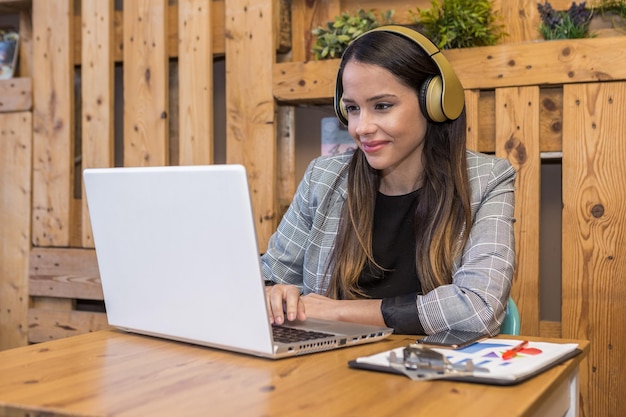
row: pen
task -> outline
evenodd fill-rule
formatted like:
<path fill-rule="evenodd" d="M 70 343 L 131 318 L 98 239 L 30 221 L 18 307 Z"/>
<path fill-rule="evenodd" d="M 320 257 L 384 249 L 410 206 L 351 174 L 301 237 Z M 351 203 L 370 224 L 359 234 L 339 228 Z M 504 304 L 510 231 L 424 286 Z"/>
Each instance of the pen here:
<path fill-rule="evenodd" d="M 502 358 L 503 360 L 507 360 L 512 358 L 519 352 L 527 346 L 528 342 L 529 341 L 525 340 L 524 341 L 517 345 L 506 351 L 502 354 Z"/>

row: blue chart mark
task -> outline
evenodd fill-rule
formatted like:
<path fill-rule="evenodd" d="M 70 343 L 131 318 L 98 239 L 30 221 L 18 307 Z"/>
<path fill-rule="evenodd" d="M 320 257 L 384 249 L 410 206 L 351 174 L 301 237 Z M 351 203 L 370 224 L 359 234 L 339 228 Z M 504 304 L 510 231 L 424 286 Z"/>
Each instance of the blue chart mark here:
<path fill-rule="evenodd" d="M 461 352 L 467 354 L 476 354 L 480 352 L 485 351 L 485 355 L 481 355 L 486 359 L 482 361 L 475 364 L 475 366 L 483 366 L 493 362 L 493 359 L 500 359 L 500 356 L 494 351 L 498 350 L 510 348 L 509 344 L 489 342 L 478 342 L 461 349 L 457 350 L 457 352 Z M 457 364 L 462 364 L 469 359 L 462 359 L 461 361 L 457 362 Z M 451 355 L 447 359 L 452 360 Z"/>
<path fill-rule="evenodd" d="M 491 349 L 495 350 L 499 348 L 509 348 L 511 345 L 501 343 L 485 342 L 479 342 L 466 347 L 459 350 L 458 351 L 463 353 L 474 354 L 480 351 L 487 349 Z"/>

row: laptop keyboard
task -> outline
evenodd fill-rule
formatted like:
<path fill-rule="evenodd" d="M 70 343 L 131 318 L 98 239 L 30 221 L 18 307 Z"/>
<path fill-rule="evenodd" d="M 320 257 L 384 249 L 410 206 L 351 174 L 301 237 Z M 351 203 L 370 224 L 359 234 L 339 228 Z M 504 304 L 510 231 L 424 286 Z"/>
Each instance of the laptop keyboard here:
<path fill-rule="evenodd" d="M 298 342 L 321 338 L 334 336 L 333 334 L 321 332 L 304 330 L 302 329 L 278 326 L 273 325 L 272 328 L 274 341 L 285 343 Z"/>

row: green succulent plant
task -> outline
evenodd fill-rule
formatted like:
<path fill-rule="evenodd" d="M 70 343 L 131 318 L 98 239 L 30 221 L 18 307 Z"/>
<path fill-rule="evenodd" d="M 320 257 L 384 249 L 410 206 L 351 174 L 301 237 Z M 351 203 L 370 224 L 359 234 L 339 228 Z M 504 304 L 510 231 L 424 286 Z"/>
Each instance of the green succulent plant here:
<path fill-rule="evenodd" d="M 331 59 L 340 57 L 350 42 L 360 35 L 376 27 L 386 24 L 392 23 L 393 10 L 388 10 L 377 16 L 376 9 L 366 10 L 360 9 L 352 15 L 346 12 L 336 17 L 334 21 L 328 22 L 326 28 L 322 27 L 318 27 L 312 30 L 312 34 L 317 38 L 312 50 L 316 60 Z"/>
<path fill-rule="evenodd" d="M 430 9 L 423 9 L 409 10 L 409 16 L 420 29 L 441 49 L 464 48 L 479 46 L 495 45 L 501 38 L 508 35 L 504 30 L 505 26 L 498 21 L 502 18 L 492 11 L 492 0 L 432 0 Z"/>

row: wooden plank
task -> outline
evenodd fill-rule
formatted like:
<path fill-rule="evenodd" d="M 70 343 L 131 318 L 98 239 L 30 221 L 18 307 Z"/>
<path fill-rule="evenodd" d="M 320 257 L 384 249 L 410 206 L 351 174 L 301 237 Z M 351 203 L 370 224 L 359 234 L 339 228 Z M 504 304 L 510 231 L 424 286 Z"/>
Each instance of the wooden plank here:
<path fill-rule="evenodd" d="M 167 40 L 167 0 L 139 0 L 132 2 L 126 2 L 123 16 L 124 30 L 124 66 L 123 70 L 124 84 L 124 166 L 150 166 L 167 165 L 169 161 L 168 142 L 168 71 Z"/>
<path fill-rule="evenodd" d="M 554 85 L 578 82 L 619 80 L 626 79 L 626 67 L 614 63 L 626 60 L 626 36 L 619 37 L 546 41 L 515 44 L 508 44 L 486 47 L 448 50 L 443 52 L 450 61 L 465 88 L 491 88 L 511 86 L 540 85 Z"/>
<path fill-rule="evenodd" d="M 82 1 L 82 37 L 85 41 L 82 51 L 81 85 L 82 137 L 82 168 L 109 167 L 114 166 L 114 70 L 112 57 L 113 53 L 113 0 L 103 1 Z M 81 241 L 83 247 L 93 247 L 94 245 L 86 198 L 83 198 L 81 208 Z"/>
<path fill-rule="evenodd" d="M 226 35 L 225 30 L 225 13 L 225 0 L 214 0 L 206 1 L 202 2 L 202 4 L 206 6 L 204 11 L 210 15 L 210 19 L 207 23 L 212 33 L 210 42 L 211 51 L 217 56 L 224 56 L 225 40 Z M 176 6 L 175 2 L 168 0 L 166 5 L 167 11 L 166 29 L 167 37 L 167 46 L 166 50 L 169 57 L 175 57 L 179 56 L 180 39 L 181 38 L 179 21 L 180 23 L 180 18 L 178 15 L 180 5 Z"/>
<path fill-rule="evenodd" d="M 408 12 L 411 11 L 415 11 L 418 7 L 422 9 L 430 9 L 432 6 L 432 0 L 413 0 L 409 1 L 403 0 L 386 0 L 383 2 L 379 0 L 341 0 L 341 12 L 347 11 L 351 13 L 359 9 L 369 10 L 374 9 L 378 13 L 393 9 L 394 13 L 393 19 L 394 23 L 403 24 L 410 24 L 414 23 Z"/>
<path fill-rule="evenodd" d="M 542 39 L 540 32 L 538 31 L 538 27 L 540 20 L 536 0 L 492 0 L 492 9 L 499 19 L 495 23 L 504 25 L 507 36 L 500 43 L 514 43 Z"/>
<path fill-rule="evenodd" d="M 273 93 L 275 98 L 280 101 L 291 103 L 330 104 L 334 95 L 335 84 L 339 63 L 338 59 L 330 60 L 302 62 L 288 62 L 278 63 L 274 65 L 273 74 Z"/>
<path fill-rule="evenodd" d="M 335 17 L 341 15 L 340 2 L 332 0 L 319 0 L 315 1 L 295 0 L 292 3 L 292 23 L 294 35 L 292 41 L 292 60 L 297 61 L 309 61 L 313 56 L 311 50 L 315 42 L 315 38 L 312 34 L 312 30 L 320 26 L 326 27 L 327 22 L 333 21 Z"/>
<path fill-rule="evenodd" d="M 508 158 L 517 171 L 515 215 L 516 270 L 513 282 L 512 295 L 523 318 L 521 322 L 521 334 L 539 336 L 539 242 L 540 180 L 539 119 L 539 87 L 534 87 L 504 88 L 496 89 L 496 156 Z"/>
<path fill-rule="evenodd" d="M 179 165 L 179 124 L 180 102 L 179 65 L 178 61 L 170 60 L 169 63 L 169 98 L 168 102 L 169 128 L 168 132 L 169 140 L 169 165 Z"/>
<path fill-rule="evenodd" d="M 466 128 L 466 148 L 473 150 L 479 150 L 479 128 L 478 130 L 479 122 L 479 108 L 480 90 L 465 90 Z"/>
<path fill-rule="evenodd" d="M 281 219 L 291 203 L 297 187 L 295 130 L 296 128 L 296 108 L 293 106 L 277 106 L 277 127 L 276 131 L 278 176 L 277 175 L 278 218 Z M 277 58 L 279 60 L 289 58 L 280 54 Z"/>
<path fill-rule="evenodd" d="M 563 105 L 563 136 L 569 139 L 563 141 L 562 311 L 562 337 L 577 335 L 592 341 L 586 366 L 581 367 L 581 395 L 585 400 L 580 414 L 590 416 L 621 415 L 626 408 L 626 380 L 623 376 L 623 370 L 626 365 L 626 351 L 621 348 L 626 342 L 623 330 L 626 326 L 626 316 L 622 313 L 626 294 L 626 283 L 623 278 L 626 274 L 626 201 L 624 156 L 626 152 L 626 144 L 621 133 L 626 131 L 626 82 L 576 84 L 564 86 Z"/>
<path fill-rule="evenodd" d="M 33 0 L 33 67 L 38 69 L 33 74 L 33 167 L 32 236 L 33 244 L 39 246 L 68 246 L 70 241 L 71 227 L 70 203 L 72 196 L 73 177 L 74 115 L 74 70 L 71 51 L 72 27 L 69 23 L 72 12 L 72 0 L 49 1 L 45 0 Z"/>
<path fill-rule="evenodd" d="M 180 40 L 178 68 L 179 96 L 178 163 L 181 165 L 208 164 L 213 162 L 213 132 L 214 128 L 213 117 L 213 64 L 211 14 L 211 7 L 208 7 L 205 0 L 179 0 L 178 5 L 179 28 Z"/>
<path fill-rule="evenodd" d="M 292 17 L 291 6 L 292 0 L 279 0 L 278 10 L 275 11 L 275 22 L 277 22 L 279 30 L 275 32 L 276 37 L 275 41 L 277 53 L 284 54 L 288 54 L 292 48 Z"/>
<path fill-rule="evenodd" d="M 496 149 L 496 130 L 495 125 L 496 119 L 495 112 L 495 90 L 479 90 L 480 92 L 478 114 L 478 149 L 480 152 L 495 153 Z"/>
<path fill-rule="evenodd" d="M 103 300 L 102 289 L 96 255 L 94 249 L 42 248 L 32 248 L 30 255 L 29 282 L 29 295 L 34 296 L 40 296 L 97 300 Z"/>
<path fill-rule="evenodd" d="M 278 183 L 279 217 L 280 219 L 291 203 L 295 193 L 297 184 L 296 173 L 295 122 L 295 108 L 292 106 L 279 106 L 277 110 L 277 145 Z"/>
<path fill-rule="evenodd" d="M 7 80 L 0 80 L 0 112 L 21 111 L 30 110 L 32 106 L 32 82 L 31 78 L 20 77 Z"/>
<path fill-rule="evenodd" d="M 21 346 L 27 343 L 28 275 L 28 256 L 30 245 L 32 150 L 32 116 L 30 112 L 21 112 L 17 113 L 0 113 L 0 265 L 0 350 Z"/>
<path fill-rule="evenodd" d="M 253 6 L 246 0 L 231 0 L 226 6 L 226 30 L 229 35 L 226 42 L 226 63 L 227 163 L 242 163 L 247 168 L 253 208 L 256 220 L 259 250 L 264 252 L 269 236 L 273 233 L 278 222 L 277 207 L 276 179 L 277 159 L 275 103 L 272 94 L 272 86 L 270 82 L 260 82 L 260 80 L 271 80 L 273 64 L 277 60 L 272 36 L 266 36 L 277 30 L 272 18 L 276 0 L 256 1 Z"/>
<path fill-rule="evenodd" d="M 28 342 L 36 343 L 108 328 L 106 314 L 96 311 L 77 311 L 81 304 L 78 300 L 103 300 L 102 289 L 95 251 L 91 249 L 45 248 L 33 248 L 30 255 L 29 286 L 29 293 L 31 301 L 31 307 L 28 311 Z"/>
<path fill-rule="evenodd" d="M 63 338 L 110 328 L 105 313 L 69 310 L 54 309 L 46 308 L 31 308 L 28 313 L 29 333 L 29 343 L 38 343 Z"/>
<path fill-rule="evenodd" d="M 548 87 L 540 89 L 540 126 L 541 152 L 558 152 L 562 150 L 563 130 L 563 116 L 562 112 L 563 108 L 563 93 L 562 86 Z"/>
<path fill-rule="evenodd" d="M 457 73 L 465 89 L 491 89 L 499 87 L 535 85 L 558 85 L 579 82 L 621 80 L 626 79 L 626 66 L 618 64 L 626 59 L 626 36 L 618 37 L 549 41 L 447 50 L 443 52 Z M 274 94 L 277 100 L 293 103 L 308 102 L 330 103 L 334 94 L 334 84 L 339 60 L 325 60 L 321 61 L 276 63 L 273 76 Z"/>

